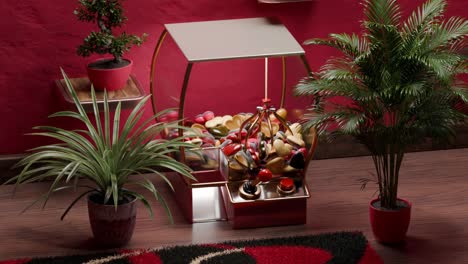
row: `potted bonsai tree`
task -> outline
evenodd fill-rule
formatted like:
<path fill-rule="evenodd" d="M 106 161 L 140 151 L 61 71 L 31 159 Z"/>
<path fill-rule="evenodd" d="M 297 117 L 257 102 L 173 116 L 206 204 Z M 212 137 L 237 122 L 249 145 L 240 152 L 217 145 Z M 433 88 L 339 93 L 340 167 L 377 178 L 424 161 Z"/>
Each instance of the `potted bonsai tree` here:
<path fill-rule="evenodd" d="M 371 154 L 375 167 L 379 193 L 378 198 L 370 201 L 370 220 L 375 237 L 378 241 L 390 243 L 402 241 L 406 234 L 410 218 L 411 203 L 398 197 L 398 189 L 400 170 L 407 147 L 428 138 L 445 141 L 454 135 L 453 126 L 458 123 L 466 121 L 466 116 L 452 107 L 457 100 L 468 101 L 468 90 L 462 80 L 456 80 L 457 74 L 467 73 L 467 62 L 457 53 L 466 46 L 465 38 L 468 32 L 468 23 L 464 18 L 452 17 L 444 20 L 443 16 L 446 5 L 446 0 L 428 0 L 405 19 L 401 18 L 400 8 L 396 0 L 363 0 L 365 19 L 361 24 L 364 30 L 360 36 L 353 34 L 330 34 L 328 39 L 313 39 L 305 41 L 305 45 L 325 45 L 335 48 L 343 53 L 342 57 L 330 58 L 318 72 L 300 81 L 295 90 L 298 95 L 312 95 L 322 99 L 313 104 L 306 119 L 308 126 L 315 126 L 322 135 L 342 134 L 351 135 L 367 147 Z M 333 97 L 344 99 L 339 103 L 335 100 L 328 100 Z"/>
<path fill-rule="evenodd" d="M 134 175 L 136 174 L 151 173 L 163 179 L 172 187 L 165 175 L 161 171 L 173 171 L 194 180 L 189 167 L 167 155 L 179 151 L 180 147 L 194 148 L 192 143 L 183 142 L 180 138 L 162 139 L 157 136 L 162 130 L 175 128 L 188 129 L 177 125 L 177 120 L 172 122 L 147 124 L 169 111 L 164 111 L 141 123 L 142 109 L 149 97 L 145 97 L 132 111 L 124 123 L 121 119 L 121 103 L 116 106 L 115 114 L 111 117 L 106 91 L 104 93 L 103 116 L 102 120 L 93 87 L 91 90 L 95 122 L 91 121 L 81 104 L 68 78 L 62 70 L 67 87 L 74 101 L 78 111 L 67 111 L 55 113 L 50 117 L 62 117 L 78 119 L 87 128 L 83 130 L 67 130 L 55 127 L 43 126 L 34 128 L 43 131 L 32 134 L 57 139 L 59 143 L 37 147 L 27 156 L 17 163 L 16 167 L 23 167 L 22 171 L 9 181 L 18 185 L 50 178 L 50 190 L 35 202 L 43 201 L 45 206 L 51 194 L 59 191 L 83 190 L 64 212 L 61 218 L 62 220 L 79 199 L 87 196 L 90 222 L 95 239 L 103 245 L 114 247 L 125 245 L 131 238 L 136 221 L 136 200 L 142 201 L 152 216 L 152 209 L 148 197 L 131 188 L 135 186 L 146 189 L 163 205 L 172 223 L 171 213 L 165 201 L 147 175 Z"/>
<path fill-rule="evenodd" d="M 122 0 L 79 0 L 79 6 L 74 12 L 80 21 L 93 22 L 98 26 L 99 31 L 93 31 L 85 38 L 83 43 L 77 48 L 77 54 L 84 57 L 87 57 L 94 53 L 99 54 L 109 54 L 113 56 L 112 58 L 107 58 L 96 60 L 87 65 L 88 77 L 96 89 L 118 90 L 124 87 L 130 75 L 133 63 L 132 60 L 123 58 L 123 54 L 128 51 L 134 45 L 141 45 L 146 37 L 146 33 L 141 37 L 134 35 L 130 35 L 125 32 L 119 34 L 115 34 L 115 28 L 121 27 L 127 19 L 124 15 L 124 10 L 122 4 Z"/>

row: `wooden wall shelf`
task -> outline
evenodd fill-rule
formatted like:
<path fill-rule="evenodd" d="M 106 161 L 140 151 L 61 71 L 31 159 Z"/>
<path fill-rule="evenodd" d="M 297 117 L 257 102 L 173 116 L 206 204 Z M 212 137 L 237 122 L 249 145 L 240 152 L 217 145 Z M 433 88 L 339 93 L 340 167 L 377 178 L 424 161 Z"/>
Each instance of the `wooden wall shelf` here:
<path fill-rule="evenodd" d="M 114 91 L 108 91 L 108 100 L 111 108 L 115 108 L 120 101 L 123 108 L 132 108 L 146 95 L 140 84 L 135 76 L 131 75 L 126 86 L 122 89 Z M 86 111 L 91 112 L 93 111 L 91 97 L 91 89 L 90 91 L 91 83 L 87 77 L 80 78 L 72 78 L 70 80 L 82 104 Z M 68 91 L 64 79 L 60 80 L 56 80 L 56 84 L 65 100 L 68 104 L 75 105 Z M 98 100 L 98 103 L 101 107 L 103 103 L 103 91 L 96 91 L 96 95 Z"/>

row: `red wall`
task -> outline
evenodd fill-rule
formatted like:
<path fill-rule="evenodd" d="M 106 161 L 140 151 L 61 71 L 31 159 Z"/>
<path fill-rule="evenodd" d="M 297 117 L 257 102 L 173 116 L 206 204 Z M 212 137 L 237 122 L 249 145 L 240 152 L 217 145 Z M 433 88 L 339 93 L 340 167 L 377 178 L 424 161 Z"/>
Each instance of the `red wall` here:
<path fill-rule="evenodd" d="M 23 134 L 31 132 L 31 127 L 38 125 L 62 125 L 73 128 L 73 123 L 64 120 L 52 121 L 46 116 L 61 109 L 60 98 L 52 81 L 60 77 L 59 67 L 63 67 L 70 76 L 84 76 L 84 65 L 89 60 L 76 56 L 75 51 L 76 47 L 94 26 L 78 22 L 72 13 L 78 1 L 48 0 L 0 0 L 0 23 L 2 35 L 0 43 L 0 115 L 2 119 L 0 126 L 0 154 L 22 153 L 29 148 L 45 143 L 44 139 Z M 134 48 L 126 57 L 133 59 L 136 65 L 133 71 L 148 92 L 151 56 L 158 37 L 165 23 L 267 16 L 278 16 L 300 43 L 311 37 L 325 37 L 328 33 L 355 32 L 360 30 L 359 21 L 362 17 L 362 9 L 357 0 L 316 0 L 311 2 L 280 4 L 276 5 L 258 4 L 256 0 L 236 0 L 232 1 L 206 0 L 189 1 L 185 0 L 133 0 L 124 2 L 129 20 L 125 28 L 127 32 L 139 34 L 146 32 L 150 35 L 147 42 L 143 46 Z M 252 110 L 262 96 L 263 82 L 263 60 L 248 60 L 246 61 L 214 62 L 195 65 L 189 87 L 188 112 L 195 113 L 210 109 L 220 114 Z M 186 62 L 170 38 L 163 48 L 158 67 L 158 89 L 168 90 L 180 87 Z M 315 71 L 328 56 L 335 54 L 332 49 L 321 47 L 306 47 L 307 57 Z M 298 59 L 290 58 L 288 62 L 288 84 L 289 90 L 305 72 Z M 468 16 L 467 0 L 449 0 L 448 15 Z M 271 89 L 278 90 L 280 82 L 280 62 L 276 60 L 271 62 Z M 405 11 L 423 2 L 422 0 L 399 0 Z M 304 101 L 289 97 L 287 101 L 288 108 L 305 106 Z M 151 114 L 151 106 L 147 104 L 147 116 Z M 272 99 L 278 98 L 276 93 Z"/>

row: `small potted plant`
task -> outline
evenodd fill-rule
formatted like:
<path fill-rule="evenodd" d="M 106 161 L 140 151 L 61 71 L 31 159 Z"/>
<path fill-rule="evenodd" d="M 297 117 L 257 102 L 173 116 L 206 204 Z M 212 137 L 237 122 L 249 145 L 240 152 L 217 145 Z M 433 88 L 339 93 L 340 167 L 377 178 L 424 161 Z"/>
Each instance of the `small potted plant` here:
<path fill-rule="evenodd" d="M 84 57 L 87 57 L 94 53 L 99 54 L 109 54 L 113 56 L 112 58 L 99 59 L 88 64 L 87 69 L 89 79 L 96 89 L 116 90 L 125 87 L 131 71 L 133 63 L 132 60 L 123 58 L 123 54 L 128 51 L 134 45 L 141 45 L 146 37 L 146 33 L 141 37 L 134 35 L 130 35 L 125 32 L 118 34 L 115 33 L 115 28 L 121 27 L 127 19 L 124 15 L 124 10 L 122 4 L 122 0 L 79 0 L 79 6 L 74 12 L 80 21 L 92 22 L 97 24 L 99 31 L 93 31 L 85 38 L 83 43 L 77 48 L 77 54 Z"/>
<path fill-rule="evenodd" d="M 50 189 L 34 203 L 44 200 L 44 207 L 51 194 L 58 191 L 83 190 L 64 212 L 61 218 L 62 220 L 77 201 L 87 195 L 90 224 L 96 240 L 101 244 L 112 247 L 122 246 L 131 239 L 136 219 L 136 200 L 142 201 L 152 216 L 152 210 L 150 202 L 145 195 L 131 188 L 137 186 L 148 190 L 154 198 L 164 206 L 172 223 L 172 218 L 169 208 L 149 177 L 161 177 L 173 188 L 163 172 L 173 171 L 194 180 L 189 167 L 175 160 L 169 155 L 178 152 L 180 147 L 190 148 L 195 146 L 178 138 L 172 139 L 162 139 L 157 136 L 162 130 L 176 128 L 185 130 L 189 128 L 177 126 L 177 121 L 148 125 L 152 120 L 168 112 L 167 110 L 159 113 L 144 122 L 140 122 L 143 107 L 149 96 L 144 98 L 129 115 L 125 122 L 121 122 L 121 103 L 117 105 L 114 115 L 111 116 L 106 92 L 104 92 L 103 119 L 101 117 L 94 90 L 91 88 L 95 122 L 91 121 L 81 104 L 67 76 L 62 71 L 68 90 L 72 96 L 78 111 L 67 111 L 55 113 L 50 117 L 63 117 L 77 119 L 83 123 L 85 130 L 67 130 L 55 127 L 46 126 L 34 127 L 42 132 L 33 133 L 33 135 L 46 136 L 59 141 L 59 143 L 37 147 L 27 156 L 17 163 L 16 167 L 23 167 L 22 172 L 7 182 L 14 182 L 18 185 L 35 181 L 50 179 Z M 153 173 L 153 175 L 135 175 L 135 174 Z"/>
<path fill-rule="evenodd" d="M 467 72 L 467 63 L 459 53 L 466 45 L 466 36 L 468 32 L 468 21 L 458 17 L 442 19 L 446 5 L 446 0 L 428 0 L 407 18 L 403 20 L 396 0 L 363 0 L 365 19 L 362 23 L 364 30 L 361 36 L 354 34 L 330 34 L 328 39 L 308 39 L 305 44 L 330 46 L 342 52 L 345 56 L 329 59 L 320 71 L 302 80 L 296 87 L 296 94 L 320 98 L 312 107 L 307 119 L 308 126 L 315 126 L 321 134 L 340 134 L 351 135 L 367 147 L 371 154 L 375 166 L 379 197 L 370 202 L 370 218 L 372 229 L 377 240 L 386 243 L 394 243 L 402 241 L 405 237 L 410 219 L 411 203 L 398 197 L 398 189 L 400 170 L 407 147 L 429 138 L 436 140 L 447 140 L 454 135 L 453 126 L 466 121 L 467 116 L 453 108 L 456 100 L 468 101 L 468 91 L 464 82 L 456 79 L 457 75 Z M 344 98 L 341 103 L 329 98 Z"/>

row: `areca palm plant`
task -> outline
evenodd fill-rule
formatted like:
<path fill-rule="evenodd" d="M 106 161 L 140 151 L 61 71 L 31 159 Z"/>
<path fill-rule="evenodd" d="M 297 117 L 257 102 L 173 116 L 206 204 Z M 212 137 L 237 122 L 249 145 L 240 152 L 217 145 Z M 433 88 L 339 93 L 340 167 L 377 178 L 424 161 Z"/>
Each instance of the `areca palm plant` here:
<path fill-rule="evenodd" d="M 328 39 L 311 39 L 306 41 L 305 45 L 323 45 L 332 47 L 342 52 L 343 56 L 329 59 L 319 71 L 300 81 L 295 90 L 298 95 L 312 95 L 320 99 L 313 104 L 307 117 L 307 125 L 316 126 L 321 134 L 332 135 L 340 134 L 351 135 L 367 147 L 372 156 L 375 166 L 381 207 L 397 209 L 397 194 L 400 169 L 407 147 L 428 138 L 446 140 L 454 135 L 453 125 L 466 121 L 467 116 L 457 111 L 453 106 L 457 100 L 468 102 L 468 91 L 466 83 L 457 79 L 458 74 L 468 73 L 468 63 L 459 52 L 467 47 L 468 21 L 459 17 L 451 17 L 445 20 L 443 16 L 448 1 L 442 0 L 428 0 L 406 18 L 402 18 L 399 5 L 396 0 L 363 0 L 365 17 L 362 23 L 363 31 L 361 35 L 353 34 L 330 34 Z M 334 97 L 342 98 L 341 103 L 329 99 Z"/>
<path fill-rule="evenodd" d="M 129 115 L 125 122 L 121 119 L 121 103 L 117 105 L 112 118 L 107 93 L 104 91 L 104 99 L 103 108 L 99 109 L 94 88 L 91 89 L 92 100 L 95 122 L 91 121 L 81 104 L 69 79 L 62 70 L 65 82 L 78 111 L 64 111 L 53 114 L 49 117 L 64 117 L 78 120 L 87 128 L 83 130 L 66 130 L 61 128 L 46 126 L 34 127 L 41 132 L 31 133 L 35 135 L 48 137 L 59 141 L 59 143 L 42 146 L 32 149 L 32 153 L 17 163 L 15 167 L 23 167 L 22 171 L 8 182 L 16 182 L 17 186 L 21 184 L 50 179 L 50 187 L 47 193 L 40 197 L 36 202 L 42 201 L 45 206 L 51 194 L 57 192 L 81 187 L 85 190 L 72 202 L 62 215 L 62 220 L 78 200 L 90 193 L 95 193 L 99 204 L 112 205 L 116 208 L 126 201 L 136 199 L 142 201 L 152 216 L 151 202 L 142 193 L 132 190 L 132 186 L 140 186 L 149 191 L 154 198 L 162 203 L 166 210 L 171 221 L 172 217 L 169 209 L 165 201 L 146 174 L 138 178 L 131 175 L 152 173 L 156 176 L 165 180 L 172 189 L 171 183 L 161 171 L 173 171 L 194 180 L 189 167 L 171 157 L 170 154 L 177 152 L 180 147 L 191 148 L 193 144 L 183 142 L 181 138 L 165 139 L 158 138 L 158 134 L 165 129 L 172 128 L 189 129 L 177 125 L 177 121 L 166 123 L 157 123 L 149 124 L 157 117 L 164 114 L 167 110 L 158 113 L 144 122 L 140 122 L 143 114 L 143 108 L 150 96 L 143 98 Z M 103 110 L 103 119 L 99 114 Z"/>

